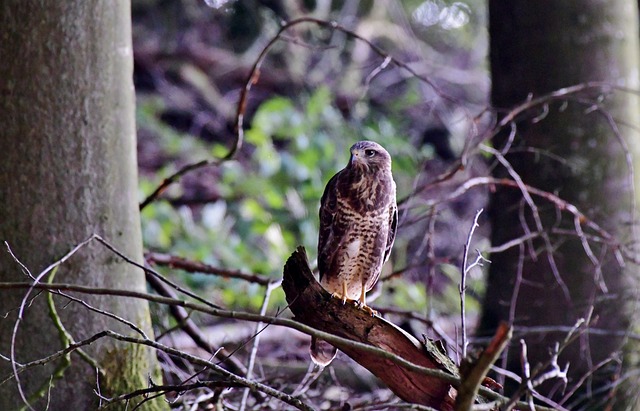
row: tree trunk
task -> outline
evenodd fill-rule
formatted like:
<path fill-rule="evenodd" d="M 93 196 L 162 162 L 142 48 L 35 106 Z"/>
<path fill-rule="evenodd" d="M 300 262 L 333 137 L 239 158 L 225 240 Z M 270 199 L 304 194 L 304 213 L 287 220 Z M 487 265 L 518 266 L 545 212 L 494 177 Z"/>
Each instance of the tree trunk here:
<path fill-rule="evenodd" d="M 560 357 L 560 366 L 569 361 L 570 386 L 588 371 L 607 358 L 616 356 L 624 339 L 611 333 L 627 330 L 633 318 L 629 309 L 629 285 L 636 280 L 637 266 L 621 267 L 614 257 L 612 248 L 593 240 L 589 242 L 595 258 L 603 264 L 601 275 L 576 235 L 549 234 L 549 243 L 554 247 L 552 260 L 543 238 L 492 256 L 486 297 L 480 330 L 491 334 L 500 320 L 511 321 L 516 325 L 515 334 L 533 326 L 565 326 L 554 332 L 527 334 L 528 354 L 532 366 L 549 358 L 549 349 L 565 338 L 567 326 L 573 326 L 579 318 L 587 318 L 590 308 L 594 307 L 592 327 L 604 330 L 605 335 L 586 332 Z M 492 82 L 492 102 L 495 107 L 506 108 L 524 102 L 530 94 L 535 98 L 560 88 L 591 81 L 600 81 L 634 89 L 638 89 L 638 27 L 636 2 L 620 0 L 514 1 L 489 0 Z M 639 109 L 637 95 L 616 91 L 607 96 L 601 105 L 619 125 L 619 138 L 601 113 L 578 101 L 596 101 L 600 91 L 548 104 L 548 115 L 541 105 L 519 121 L 513 147 L 536 147 L 537 155 L 514 150 L 505 155 L 526 184 L 554 193 L 575 206 L 615 236 L 623 244 L 632 241 L 631 229 L 633 194 L 630 173 L 622 140 L 627 143 L 633 157 L 638 158 L 637 130 L 627 125 L 637 126 Z M 530 207 L 523 203 L 522 194 L 518 189 L 498 187 L 491 203 L 492 244 L 499 245 L 525 234 L 521 217 L 522 209 L 530 231 L 537 231 Z M 573 218 L 566 211 L 561 214 L 551 203 L 539 198 L 534 198 L 546 231 L 565 229 L 576 232 Z M 592 390 L 619 377 L 617 363 L 610 362 L 596 373 Z M 508 368 L 521 375 L 520 348 L 514 345 L 509 351 Z M 504 147 L 510 130 L 506 130 L 493 141 L 497 149 Z M 497 167 L 495 177 L 511 178 L 504 167 Z M 567 160 L 560 162 L 544 153 L 551 153 Z M 518 269 L 520 257 L 524 259 L 522 271 Z M 553 383 L 547 386 L 547 392 L 558 385 Z M 554 274 L 553 265 L 558 268 L 559 278 Z M 584 400 L 572 405 L 585 406 Z"/>
<path fill-rule="evenodd" d="M 129 1 L 70 0 L 46 2 L 9 0 L 0 3 L 0 162 L 0 240 L 7 241 L 16 256 L 35 275 L 95 232 L 134 260 L 142 261 L 140 222 L 137 201 L 137 178 L 130 10 Z M 98 398 L 94 390 L 107 397 L 147 387 L 149 378 L 161 383 L 157 360 L 151 350 L 100 339 L 85 349 L 105 373 L 99 380 L 95 369 L 76 354 L 71 355 L 71 363 L 59 379 L 53 379 L 51 391 L 47 392 L 51 377 L 62 361 L 31 369 L 20 374 L 21 385 L 31 404 L 41 410 L 49 400 L 49 410 L 97 409 Z M 125 263 L 94 241 L 65 263 L 56 274 L 56 281 L 100 287 L 145 290 L 144 273 Z M 40 295 L 26 309 L 16 339 L 16 361 L 23 363 L 47 356 L 63 347 L 58 329 L 53 326 L 45 296 Z M 106 328 L 131 335 L 132 330 L 120 323 L 61 297 L 55 297 L 57 310 L 63 324 L 75 340 L 80 341 Z M 102 296 L 77 296 L 93 306 L 127 319 L 150 334 L 151 330 L 148 304 L 137 300 Z M 0 352 L 8 357 L 12 332 L 24 292 L 0 292 L 0 311 L 8 316 L 0 320 Z M 0 281 L 25 281 L 25 274 L 3 246 L 0 255 Z M 13 380 L 0 386 L 0 409 L 13 410 L 23 404 Z M 11 374 L 10 364 L 0 361 L 1 378 Z M 148 402 L 144 409 L 163 408 L 161 403 Z"/>

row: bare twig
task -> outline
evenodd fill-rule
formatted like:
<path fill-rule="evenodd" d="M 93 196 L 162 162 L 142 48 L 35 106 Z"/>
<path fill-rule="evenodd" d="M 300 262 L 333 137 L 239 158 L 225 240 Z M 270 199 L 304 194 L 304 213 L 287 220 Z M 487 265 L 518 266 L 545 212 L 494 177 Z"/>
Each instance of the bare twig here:
<path fill-rule="evenodd" d="M 11 335 L 10 352 L 11 364 L 19 394 L 26 407 L 33 411 L 33 408 L 28 401 L 22 388 L 18 373 L 16 357 L 16 340 L 18 331 L 26 309 L 29 297 L 34 289 L 32 286 L 39 284 L 43 277 L 58 267 L 65 262 L 79 250 L 88 244 L 94 238 L 92 237 L 77 245 L 60 259 L 46 267 L 38 276 L 34 277 L 25 265 L 20 262 L 15 256 L 6 241 L 5 244 L 11 255 L 20 266 L 28 272 L 29 277 L 33 278 L 34 282 L 28 288 L 21 302 L 15 324 Z"/>
<path fill-rule="evenodd" d="M 418 314 L 414 311 L 410 310 L 404 310 L 396 308 L 375 306 L 370 306 L 381 314 L 391 314 L 400 316 L 406 318 L 416 320 L 424 324 L 433 331 L 436 337 L 442 340 L 452 348 L 455 349 L 456 343 L 454 339 L 448 336 L 446 332 L 435 322 L 428 317 Z"/>
<path fill-rule="evenodd" d="M 156 271 L 144 266 L 144 265 L 137 262 L 127 256 L 117 249 L 107 241 L 97 234 L 93 234 L 89 240 L 93 240 L 94 239 L 104 246 L 123 260 L 128 263 L 143 270 L 147 274 L 157 277 L 161 281 L 169 285 L 175 290 L 188 296 L 206 305 L 216 308 L 219 306 L 217 306 L 206 299 L 180 286 L 166 278 Z"/>
<path fill-rule="evenodd" d="M 531 210 L 536 226 L 537 231 L 541 233 L 541 236 L 545 244 L 547 251 L 547 258 L 552 272 L 556 281 L 561 288 L 568 304 L 571 304 L 571 298 L 569 290 L 560 273 L 556 263 L 550 239 L 548 235 L 544 230 L 544 226 L 536 205 L 532 197 L 530 192 L 520 176 L 502 154 L 498 150 L 483 144 L 481 149 L 495 156 L 495 157 L 507 171 L 514 181 L 522 194 L 524 199 Z"/>
<path fill-rule="evenodd" d="M 514 324 L 515 322 L 517 303 L 523 280 L 523 276 L 525 253 L 525 243 L 523 242 L 519 244 L 519 248 L 516 272 L 515 273 L 515 279 L 509 309 L 508 320 L 509 324 Z M 509 354 L 509 347 L 506 347 L 502 362 L 503 368 L 506 368 Z M 500 382 L 504 383 L 504 378 L 502 378 Z"/>
<path fill-rule="evenodd" d="M 459 285 L 460 306 L 462 342 L 462 359 L 466 358 L 467 354 L 467 345 L 468 345 L 466 329 L 466 299 L 465 295 L 466 291 L 466 278 L 469 271 L 477 266 L 482 266 L 483 261 L 488 261 L 478 251 L 478 255 L 476 259 L 472 264 L 468 265 L 468 256 L 469 250 L 475 229 L 479 226 L 478 221 L 479 217 L 483 211 L 483 209 L 479 209 L 475 215 L 473 223 L 469 231 L 465 245 L 464 244 L 463 258 L 461 270 L 461 281 Z"/>
<path fill-rule="evenodd" d="M 173 174 L 163 180 L 161 184 L 139 204 L 139 209 L 142 210 L 152 202 L 156 200 L 158 196 L 181 177 L 186 174 L 194 170 L 210 165 L 218 165 L 227 158 L 220 160 L 202 160 L 198 162 L 187 165 L 181 168 Z"/>
<path fill-rule="evenodd" d="M 579 208 L 554 194 L 531 186 L 526 184 L 520 184 L 510 179 L 503 179 L 491 177 L 475 177 L 466 181 L 456 189 L 437 201 L 426 201 L 422 204 L 429 206 L 454 199 L 462 195 L 475 186 L 489 185 L 490 186 L 502 186 L 520 189 L 523 189 L 532 195 L 542 198 L 554 205 L 559 211 L 565 211 L 578 218 L 582 225 L 591 229 L 605 242 L 611 246 L 613 250 L 617 250 L 622 247 L 620 242 L 611 234 L 595 222 L 582 213 Z M 527 240 L 541 234 L 535 233 L 531 233 Z"/>
<path fill-rule="evenodd" d="M 246 371 L 244 365 L 229 353 L 226 349 L 213 347 L 208 341 L 206 337 L 200 330 L 193 320 L 189 316 L 187 312 L 183 307 L 170 305 L 169 309 L 171 313 L 180 325 L 180 327 L 193 341 L 196 345 L 211 354 L 219 353 L 231 371 L 243 375 Z M 177 296 L 173 289 L 163 282 L 157 277 L 147 273 L 146 278 L 148 283 L 156 292 L 162 296 L 176 299 Z"/>
<path fill-rule="evenodd" d="M 512 395 L 509 401 L 505 404 L 504 409 L 508 411 L 516 407 L 515 403 L 522 395 L 526 395 L 528 404 L 533 404 L 533 396 L 549 403 L 553 401 L 540 396 L 538 398 L 535 388 L 550 378 L 559 378 L 566 383 L 566 374 L 569 364 L 564 369 L 559 366 L 557 362 L 558 357 L 565 348 L 580 335 L 586 331 L 586 327 L 589 323 L 591 314 L 589 314 L 586 319 L 582 318 L 578 320 L 562 341 L 562 342 L 555 345 L 550 357 L 546 362 L 539 364 L 532 370 L 527 358 L 527 347 L 525 341 L 520 339 L 521 347 L 521 360 L 524 378 L 522 380 L 518 388 Z M 558 408 L 554 402 L 553 407 Z"/>
<path fill-rule="evenodd" d="M 260 342 L 261 332 L 260 332 L 264 325 L 261 321 L 256 326 L 255 336 L 252 349 L 250 353 L 249 360 L 247 367 L 246 378 L 248 379 L 252 378 L 258 349 Z M 281 285 L 278 283 L 272 283 L 267 286 L 260 311 L 260 315 L 265 316 L 272 291 Z M 246 389 L 243 394 L 239 410 L 244 411 L 250 390 Z"/>
<path fill-rule="evenodd" d="M 244 385 L 237 383 L 233 383 L 229 381 L 200 381 L 195 383 L 175 385 L 154 385 L 147 388 L 137 390 L 124 394 L 110 398 L 100 395 L 101 399 L 107 403 L 106 406 L 119 402 L 125 402 L 134 398 L 144 396 L 144 397 L 155 393 L 164 394 L 172 392 L 179 394 L 200 388 L 233 388 L 244 387 Z"/>
<path fill-rule="evenodd" d="M 295 19 L 284 23 L 277 33 L 267 44 L 262 50 L 251 69 L 240 97 L 236 117 L 236 141 L 233 147 L 224 159 L 232 158 L 242 144 L 243 136 L 244 117 L 246 110 L 248 100 L 248 96 L 252 86 L 258 82 L 260 75 L 260 69 L 267 55 L 273 46 L 280 40 L 281 40 L 286 32 L 299 25 L 309 23 L 330 29 L 340 31 L 351 37 L 363 42 L 375 53 L 384 59 L 383 65 L 380 66 L 384 69 L 392 63 L 408 72 L 414 77 L 428 85 L 443 99 L 456 103 L 457 100 L 441 92 L 433 82 L 428 77 L 417 72 L 406 63 L 398 59 L 391 56 L 380 47 L 353 31 L 348 29 L 334 21 L 329 21 L 307 16 Z"/>
<path fill-rule="evenodd" d="M 575 326 L 550 325 L 548 326 L 515 326 L 514 329 L 515 329 L 514 333 L 516 337 L 539 334 L 558 333 L 566 334 L 574 332 Z M 614 337 L 626 337 L 636 341 L 640 341 L 640 334 L 631 332 L 624 330 L 616 330 L 592 327 L 588 327 L 588 335 L 594 335 Z"/>
<path fill-rule="evenodd" d="M 149 263 L 178 269 L 194 273 L 199 273 L 216 275 L 228 278 L 234 278 L 243 280 L 249 282 L 267 286 L 273 281 L 269 278 L 257 274 L 247 273 L 237 270 L 232 270 L 216 267 L 210 265 L 176 256 L 165 254 L 147 252 L 149 253 L 145 253 L 145 258 Z"/>
<path fill-rule="evenodd" d="M 151 340 L 132 337 L 119 334 L 109 330 L 102 332 L 102 337 L 107 337 L 122 341 L 148 346 L 186 359 L 195 364 L 209 367 L 226 378 L 232 383 L 237 384 L 255 390 L 259 391 L 278 399 L 298 409 L 308 411 L 312 411 L 312 408 L 300 400 L 266 385 L 237 375 L 226 370 L 215 363 L 186 353 Z"/>
<path fill-rule="evenodd" d="M 309 363 L 307 371 L 300 382 L 297 387 L 293 390 L 292 395 L 299 396 L 305 394 L 311 386 L 322 374 L 324 368 L 316 367 L 312 361 Z"/>

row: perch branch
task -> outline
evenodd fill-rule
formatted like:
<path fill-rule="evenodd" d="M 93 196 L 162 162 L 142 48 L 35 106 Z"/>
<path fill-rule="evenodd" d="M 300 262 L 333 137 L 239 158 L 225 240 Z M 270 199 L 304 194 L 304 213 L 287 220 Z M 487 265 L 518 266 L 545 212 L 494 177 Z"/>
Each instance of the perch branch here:
<path fill-rule="evenodd" d="M 423 344 L 393 324 L 377 316 L 373 316 L 353 305 L 344 305 L 323 289 L 313 276 L 309 267 L 304 247 L 298 247 L 285 264 L 282 286 L 291 310 L 299 322 L 312 327 L 313 333 L 307 333 L 327 341 L 344 352 L 379 378 L 397 395 L 403 400 L 428 406 L 441 410 L 453 410 L 455 390 L 461 383 L 457 368 L 449 358 L 445 355 L 428 339 Z M 477 391 L 483 397 L 475 399 L 482 401 L 486 399 L 493 400 L 499 405 L 510 400 L 492 390 L 497 385 L 493 380 L 485 379 Z M 552 409 L 537 405 L 534 410 L 549 411 Z M 518 407 L 527 408 L 528 403 L 518 402 Z M 295 321 L 287 320 L 299 324 Z"/>
<path fill-rule="evenodd" d="M 457 379 L 458 372 L 453 362 L 428 341 L 423 345 L 414 338 L 391 323 L 377 316 L 373 316 L 351 304 L 343 305 L 320 286 L 311 273 L 304 249 L 300 246 L 285 264 L 282 286 L 285 292 L 289 307 L 294 314 L 296 320 L 313 327 L 359 343 L 377 347 L 422 367 L 437 370 Z M 330 341 L 334 346 L 344 352 L 379 378 L 401 399 L 443 410 L 452 410 L 455 393 L 451 380 L 447 381 L 437 377 L 421 375 L 397 363 L 358 349 L 351 345 Z"/>

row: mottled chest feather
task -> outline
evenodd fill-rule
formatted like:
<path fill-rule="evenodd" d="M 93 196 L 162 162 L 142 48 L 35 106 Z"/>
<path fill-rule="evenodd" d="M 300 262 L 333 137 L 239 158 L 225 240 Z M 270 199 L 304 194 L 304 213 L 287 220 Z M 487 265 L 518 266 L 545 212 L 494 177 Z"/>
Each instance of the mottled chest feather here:
<path fill-rule="evenodd" d="M 331 178 L 322 197 L 320 211 L 320 227 L 318 247 L 318 265 L 321 283 L 326 290 L 350 299 L 358 298 L 364 305 L 365 293 L 371 289 L 379 277 L 383 265 L 388 258 L 394 241 L 397 224 L 396 190 L 391 171 L 391 163 L 387 152 L 377 144 L 369 142 L 361 142 L 352 146 L 352 159 L 348 166 Z"/>
<path fill-rule="evenodd" d="M 381 211 L 389 206 L 391 200 L 395 201 L 395 185 L 390 171 L 384 170 L 380 170 L 374 173 L 361 173 L 356 170 L 349 170 L 338 185 L 338 198 L 346 200 L 344 202 L 354 211 L 360 214 L 370 214 L 377 210 Z"/>

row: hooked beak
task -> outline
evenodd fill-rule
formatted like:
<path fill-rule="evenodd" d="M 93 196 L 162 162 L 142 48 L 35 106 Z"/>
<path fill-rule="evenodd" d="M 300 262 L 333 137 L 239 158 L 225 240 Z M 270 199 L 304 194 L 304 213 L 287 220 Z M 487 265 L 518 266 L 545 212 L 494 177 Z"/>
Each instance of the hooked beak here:
<path fill-rule="evenodd" d="M 351 151 L 351 155 L 350 162 L 352 164 L 357 163 L 362 163 L 360 153 L 356 150 L 353 151 Z"/>
<path fill-rule="evenodd" d="M 369 170 L 369 165 L 366 161 L 361 150 L 354 150 L 351 152 L 351 156 L 349 164 L 352 167 L 362 170 Z"/>

